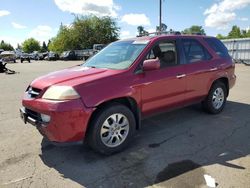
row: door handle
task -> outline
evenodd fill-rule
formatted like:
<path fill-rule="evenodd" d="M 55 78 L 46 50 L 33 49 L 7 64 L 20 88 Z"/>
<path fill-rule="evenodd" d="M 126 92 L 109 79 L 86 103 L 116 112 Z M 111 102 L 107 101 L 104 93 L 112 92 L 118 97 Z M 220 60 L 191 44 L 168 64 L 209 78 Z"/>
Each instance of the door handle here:
<path fill-rule="evenodd" d="M 212 72 L 213 71 L 217 71 L 219 69 L 216 67 L 212 68 L 209 70 Z"/>
<path fill-rule="evenodd" d="M 180 79 L 186 77 L 186 74 L 180 74 L 175 77 L 178 79 Z"/>

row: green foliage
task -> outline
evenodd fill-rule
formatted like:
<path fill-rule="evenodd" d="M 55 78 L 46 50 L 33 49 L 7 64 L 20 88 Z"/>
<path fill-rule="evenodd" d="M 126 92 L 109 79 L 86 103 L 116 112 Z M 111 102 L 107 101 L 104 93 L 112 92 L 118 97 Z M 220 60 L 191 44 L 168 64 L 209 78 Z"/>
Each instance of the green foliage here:
<path fill-rule="evenodd" d="M 192 25 L 194 26 L 189 27 L 191 28 L 187 28 L 181 32 L 184 34 L 199 34 L 197 33 L 204 35 L 206 35 L 205 31 L 202 26 Z"/>
<path fill-rule="evenodd" d="M 0 49 L 3 49 L 5 51 L 13 51 L 14 50 L 13 46 L 8 43 L 6 43 L 2 40 L 0 44 Z"/>
<path fill-rule="evenodd" d="M 41 48 L 41 52 L 47 52 L 48 50 L 48 48 L 45 42 L 44 41 Z"/>
<path fill-rule="evenodd" d="M 139 36 L 147 35 L 148 33 L 149 32 L 145 30 L 143 26 L 139 26 L 137 27 L 138 35 Z"/>
<path fill-rule="evenodd" d="M 161 25 L 161 29 L 160 30 L 160 26 L 156 26 L 156 31 L 159 32 L 167 32 L 167 30 L 168 26 L 166 24 L 162 23 Z M 170 32 L 171 32 L 171 31 L 170 30 Z"/>
<path fill-rule="evenodd" d="M 235 25 L 231 28 L 233 29 L 229 32 L 228 37 L 229 38 L 241 38 L 242 36 L 240 28 L 237 26 Z"/>
<path fill-rule="evenodd" d="M 240 27 L 239 27 L 235 25 L 234 25 L 231 30 L 228 34 L 227 36 L 224 36 L 220 34 L 217 35 L 217 38 L 222 39 L 231 39 L 236 38 L 234 39 L 241 38 L 250 38 L 250 30 L 246 31 L 248 30 L 241 30 Z"/>
<path fill-rule="evenodd" d="M 38 41 L 33 38 L 30 38 L 26 40 L 22 43 L 22 50 L 27 53 L 32 53 L 34 51 L 39 51 L 41 49 L 39 41 Z"/>
<path fill-rule="evenodd" d="M 119 29 L 117 26 L 115 21 L 109 17 L 104 17 L 100 18 L 95 16 L 87 16 L 85 17 L 76 17 L 74 21 L 70 27 L 65 26 L 61 24 L 59 31 L 56 37 L 52 39 L 48 47 L 50 51 L 54 51 L 60 53 L 64 51 L 91 48 L 93 47 L 93 44 L 107 44 L 117 40 L 119 35 Z"/>
<path fill-rule="evenodd" d="M 219 33 L 216 37 L 221 40 L 228 38 L 227 37 L 220 34 Z"/>

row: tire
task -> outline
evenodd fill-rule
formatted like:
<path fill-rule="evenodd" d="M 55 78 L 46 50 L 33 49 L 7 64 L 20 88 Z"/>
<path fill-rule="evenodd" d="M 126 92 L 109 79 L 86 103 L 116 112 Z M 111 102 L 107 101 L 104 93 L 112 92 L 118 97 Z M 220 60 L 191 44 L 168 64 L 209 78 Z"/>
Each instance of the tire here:
<path fill-rule="evenodd" d="M 23 63 L 23 60 L 21 60 L 21 63 Z"/>
<path fill-rule="evenodd" d="M 135 131 L 136 123 L 134 115 L 130 110 L 130 109 L 125 106 L 118 103 L 112 103 L 103 108 L 95 114 L 93 119 L 89 125 L 90 126 L 86 136 L 87 136 L 87 144 L 94 150 L 102 154 L 109 155 L 119 152 L 125 149 L 128 145 L 134 135 Z"/>
<path fill-rule="evenodd" d="M 215 82 L 212 86 L 207 97 L 206 98 L 202 103 L 204 110 L 209 113 L 213 114 L 217 114 L 221 112 L 224 108 L 226 103 L 227 97 L 227 90 L 225 84 L 219 81 L 217 82 Z"/>

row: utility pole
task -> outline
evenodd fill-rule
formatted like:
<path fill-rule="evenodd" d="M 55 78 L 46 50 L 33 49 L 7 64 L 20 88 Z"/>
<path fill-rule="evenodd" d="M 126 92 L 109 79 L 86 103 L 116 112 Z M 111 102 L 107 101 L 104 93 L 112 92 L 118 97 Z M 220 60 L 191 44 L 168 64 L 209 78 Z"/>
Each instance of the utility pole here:
<path fill-rule="evenodd" d="M 163 31 L 162 30 L 162 0 L 160 0 L 160 9 L 159 13 L 160 11 L 159 20 L 159 32 Z"/>

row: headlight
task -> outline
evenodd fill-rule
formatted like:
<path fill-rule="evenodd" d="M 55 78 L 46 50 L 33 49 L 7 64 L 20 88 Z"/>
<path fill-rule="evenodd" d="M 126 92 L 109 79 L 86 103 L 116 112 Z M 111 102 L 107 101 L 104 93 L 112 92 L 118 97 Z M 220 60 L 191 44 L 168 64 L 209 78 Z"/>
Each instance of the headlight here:
<path fill-rule="evenodd" d="M 80 98 L 80 96 L 75 90 L 75 89 L 69 86 L 52 86 L 47 89 L 47 91 L 43 94 L 42 98 L 44 99 L 55 100 L 69 100 L 76 99 Z"/>

